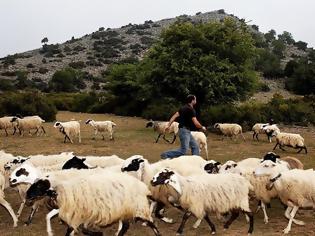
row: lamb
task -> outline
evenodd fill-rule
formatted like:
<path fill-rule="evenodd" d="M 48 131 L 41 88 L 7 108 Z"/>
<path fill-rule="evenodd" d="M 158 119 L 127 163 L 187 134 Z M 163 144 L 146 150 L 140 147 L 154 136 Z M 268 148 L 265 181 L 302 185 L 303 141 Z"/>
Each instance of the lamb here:
<path fill-rule="evenodd" d="M 300 134 L 287 133 L 275 131 L 273 134 L 276 138 L 277 143 L 276 144 L 273 149 L 274 151 L 279 144 L 279 148 L 284 151 L 283 146 L 288 146 L 297 149 L 299 148 L 299 151 L 296 153 L 300 153 L 303 149 L 305 150 L 305 154 L 307 154 L 307 149 L 305 144 L 304 139 Z"/>
<path fill-rule="evenodd" d="M 177 158 L 164 160 L 151 164 L 142 156 L 138 155 L 134 155 L 127 159 L 125 161 L 121 168 L 122 172 L 127 172 L 147 184 L 152 194 L 152 199 L 156 201 L 157 205 L 155 211 L 155 216 L 163 221 L 167 223 L 171 223 L 173 219 L 169 219 L 160 214 L 164 206 L 168 206 L 172 204 L 169 200 L 169 190 L 163 186 L 157 187 L 151 186 L 150 182 L 153 176 L 159 171 L 163 168 L 168 167 L 172 168 L 178 172 L 182 175 L 187 176 L 195 174 L 204 172 L 204 168 L 207 163 L 204 159 L 199 156 L 182 156 Z M 177 202 L 174 199 L 173 202 Z"/>
<path fill-rule="evenodd" d="M 216 231 L 214 224 L 210 220 L 208 216 L 209 213 L 225 214 L 226 213 L 231 212 L 232 214 L 231 218 L 225 223 L 224 227 L 226 230 L 238 216 L 241 210 L 249 219 L 249 225 L 248 234 L 253 233 L 253 216 L 249 207 L 249 200 L 248 196 L 249 192 L 252 187 L 250 183 L 242 176 L 235 174 L 218 174 L 214 175 L 202 174 L 185 177 L 167 168 L 165 168 L 154 176 L 151 182 L 152 186 L 164 185 L 172 187 L 179 194 L 179 204 L 185 211 L 181 224 L 177 231 L 177 234 L 182 234 L 186 221 L 192 214 L 196 216 L 198 220 L 205 219 L 209 225 L 213 235 Z"/>
<path fill-rule="evenodd" d="M 266 185 L 267 189 L 271 190 L 275 189 L 278 195 L 282 202 L 288 206 L 285 215 L 289 220 L 287 227 L 282 231 L 286 234 L 290 232 L 291 228 L 292 222 L 297 223 L 297 221 L 300 225 L 304 225 L 304 221 L 298 221 L 294 219 L 296 213 L 300 207 L 306 208 L 309 207 L 315 208 L 315 194 L 314 190 L 315 188 L 314 181 L 309 181 L 315 179 L 315 173 L 313 169 L 305 170 L 293 169 L 295 170 L 282 170 L 278 168 L 279 164 L 275 164 L 269 161 L 268 165 L 261 166 L 255 170 L 255 175 L 260 176 L 268 176 L 270 182 Z"/>
<path fill-rule="evenodd" d="M 245 142 L 245 137 L 243 135 L 242 131 L 242 127 L 240 125 L 236 124 L 220 123 L 216 123 L 214 126 L 214 128 L 219 129 L 223 135 L 224 136 L 228 136 L 232 138 L 234 135 L 235 137 L 240 134 Z"/>
<path fill-rule="evenodd" d="M 206 154 L 206 158 L 208 161 L 208 152 L 207 143 L 207 139 L 206 135 L 202 132 L 198 131 L 192 131 L 191 134 L 197 142 L 199 144 L 200 152 L 204 147 Z"/>
<path fill-rule="evenodd" d="M 45 135 L 46 132 L 42 124 L 43 123 L 46 121 L 41 118 L 42 117 L 36 116 L 26 116 L 28 117 L 21 118 L 17 117 L 13 117 L 11 120 L 12 125 L 13 123 L 14 128 L 19 130 L 20 135 L 23 136 L 25 131 L 28 131 L 31 135 L 30 131 L 34 129 L 36 129 L 35 133 L 33 133 L 39 135 L 41 134 L 40 129 L 42 130 Z"/>
<path fill-rule="evenodd" d="M 8 211 L 12 218 L 14 223 L 13 226 L 13 227 L 17 227 L 17 225 L 18 219 L 13 210 L 11 206 L 5 199 L 4 191 L 6 184 L 5 177 L 0 172 L 0 204 L 4 207 L 5 207 L 7 211 Z"/>
<path fill-rule="evenodd" d="M 272 124 L 274 125 L 268 125 L 263 127 L 263 130 L 266 134 L 270 143 L 271 143 L 272 139 L 273 135 L 274 137 L 274 132 L 280 132 L 280 130 L 276 124 Z"/>
<path fill-rule="evenodd" d="M 157 121 L 153 121 L 152 119 L 146 124 L 146 128 L 151 127 L 153 127 L 154 131 L 158 133 L 158 138 L 157 136 L 156 143 L 157 143 L 161 135 L 163 135 L 163 139 L 169 143 L 173 144 L 175 142 L 176 138 L 176 136 L 179 130 L 178 125 L 179 127 L 179 123 L 177 122 L 173 122 L 170 127 L 169 130 L 166 130 L 166 128 L 169 122 Z M 173 132 L 173 139 L 171 142 L 165 138 L 166 133 L 172 134 Z"/>
<path fill-rule="evenodd" d="M 138 180 L 128 175 L 122 173 L 106 172 L 74 179 L 58 183 L 54 187 L 49 178 L 39 180 L 31 186 L 27 193 L 27 199 L 32 199 L 46 195 L 51 196 L 51 200 L 55 203 L 55 212 L 59 213 L 59 217 L 71 227 L 77 233 L 81 227 L 87 231 L 94 229 L 98 229 L 122 220 L 123 224 L 121 229 L 118 235 L 123 235 L 128 230 L 129 226 L 128 220 L 135 219 L 144 220 L 153 231 L 155 235 L 161 235 L 154 224 L 151 216 L 148 198 L 150 196 L 150 192 L 145 184 Z M 53 233 L 48 231 L 49 236 Z M 90 194 L 81 194 L 86 192 Z M 86 209 L 94 209 L 89 211 Z"/>
<path fill-rule="evenodd" d="M 79 121 L 57 122 L 54 123 L 54 128 L 58 128 L 61 133 L 64 134 L 64 143 L 65 143 L 67 139 L 72 143 L 73 143 L 72 137 L 78 137 L 79 143 L 81 143 L 80 129 L 80 125 Z"/>
<path fill-rule="evenodd" d="M 113 134 L 114 132 L 114 127 L 116 127 L 116 124 L 112 121 L 95 121 L 91 119 L 89 119 L 84 123 L 89 124 L 94 128 L 95 131 L 93 140 L 94 139 L 96 139 L 96 136 L 98 132 L 108 132 L 110 136 L 110 140 L 114 140 Z M 103 140 L 105 139 L 103 134 L 102 133 Z"/>
<path fill-rule="evenodd" d="M 10 128 L 14 128 L 14 134 L 16 129 L 15 126 L 14 127 L 12 121 L 11 123 L 12 118 L 15 118 L 12 116 L 4 116 L 6 117 L 1 117 L 0 120 L 0 129 L 4 129 L 4 130 L 6 134 L 7 137 L 8 135 L 7 129 Z"/>

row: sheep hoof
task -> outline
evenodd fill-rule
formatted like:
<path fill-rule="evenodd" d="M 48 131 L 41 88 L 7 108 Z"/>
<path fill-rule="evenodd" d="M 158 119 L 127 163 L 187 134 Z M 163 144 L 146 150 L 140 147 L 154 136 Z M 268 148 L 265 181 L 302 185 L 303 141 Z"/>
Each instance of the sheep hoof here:
<path fill-rule="evenodd" d="M 214 231 L 210 233 L 213 235 L 217 233 Z"/>
<path fill-rule="evenodd" d="M 179 236 L 183 235 L 183 233 L 176 232 L 176 235 Z"/>
<path fill-rule="evenodd" d="M 170 224 L 174 223 L 173 219 L 167 218 L 168 217 L 164 217 L 160 219 L 162 220 L 162 221 L 166 223 Z"/>
<path fill-rule="evenodd" d="M 15 229 L 18 225 L 17 222 L 14 222 L 13 226 Z"/>
<path fill-rule="evenodd" d="M 283 231 L 284 234 L 288 234 L 290 232 L 290 228 L 286 227 Z"/>
<path fill-rule="evenodd" d="M 269 220 L 268 218 L 265 218 L 264 221 L 265 224 L 268 224 Z"/>
<path fill-rule="evenodd" d="M 147 222 L 143 222 L 142 225 L 143 226 L 147 227 L 145 226 L 147 226 Z"/>

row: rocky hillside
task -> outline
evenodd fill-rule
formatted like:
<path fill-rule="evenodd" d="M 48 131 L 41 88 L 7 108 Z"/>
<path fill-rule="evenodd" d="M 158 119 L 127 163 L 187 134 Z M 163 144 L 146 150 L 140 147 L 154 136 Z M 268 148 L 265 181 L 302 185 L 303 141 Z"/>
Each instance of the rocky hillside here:
<path fill-rule="evenodd" d="M 12 81 L 16 80 L 18 71 L 25 71 L 27 79 L 38 85 L 47 84 L 55 72 L 66 67 L 71 67 L 85 72 L 84 83 L 88 86 L 83 90 L 90 90 L 92 86 L 97 83 L 99 89 L 104 81 L 102 78 L 102 74 L 111 63 L 121 61 L 132 61 L 140 59 L 146 51 L 159 37 L 162 30 L 177 21 L 190 21 L 195 23 L 202 22 L 208 22 L 214 20 L 218 21 L 222 20 L 226 17 L 232 17 L 238 20 L 240 19 L 232 15 L 227 14 L 222 10 L 205 13 L 197 13 L 193 16 L 184 15 L 169 19 L 165 19 L 154 22 L 150 20 L 145 21 L 144 24 L 129 24 L 116 29 L 105 29 L 102 27 L 97 31 L 77 39 L 73 38 L 61 44 L 44 44 L 42 48 L 37 49 L 23 53 L 13 55 L 0 59 L 0 81 L 10 80 Z M 303 55 L 303 51 L 297 50 L 294 46 L 287 50 L 284 64 L 294 55 Z M 250 29 L 255 30 L 255 26 Z"/>

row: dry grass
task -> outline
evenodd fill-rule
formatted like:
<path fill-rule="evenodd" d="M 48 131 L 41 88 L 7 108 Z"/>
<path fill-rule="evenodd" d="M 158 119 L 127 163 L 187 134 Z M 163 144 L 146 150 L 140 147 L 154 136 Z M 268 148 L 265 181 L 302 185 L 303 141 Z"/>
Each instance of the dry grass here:
<path fill-rule="evenodd" d="M 94 155 L 107 155 L 116 154 L 123 158 L 126 158 L 134 154 L 141 154 L 151 161 L 157 161 L 161 152 L 175 148 L 179 145 L 178 140 L 172 145 L 168 144 L 161 139 L 158 144 L 153 143 L 156 136 L 151 129 L 146 129 L 145 126 L 146 121 L 140 118 L 128 117 L 120 117 L 112 115 L 86 114 L 65 112 L 60 112 L 56 118 L 62 122 L 74 118 L 77 120 L 82 120 L 81 132 L 82 136 L 82 143 L 66 144 L 63 143 L 63 137 L 52 127 L 53 123 L 46 123 L 45 126 L 48 136 L 38 137 L 33 136 L 17 137 L 10 136 L 6 137 L 1 133 L 0 149 L 3 149 L 16 155 L 43 154 L 57 153 L 64 151 L 73 151 L 77 154 L 83 155 L 87 154 Z M 210 158 L 223 162 L 230 159 L 237 160 L 249 157 L 261 157 L 267 152 L 272 150 L 274 143 L 271 144 L 266 141 L 265 137 L 261 137 L 261 142 L 252 141 L 251 133 L 245 133 L 246 143 L 239 139 L 235 141 L 228 139 L 222 141 L 220 136 L 213 134 L 208 134 L 208 146 Z M 42 209 L 36 214 L 32 226 L 23 226 L 22 222 L 19 222 L 19 226 L 15 229 L 12 228 L 12 221 L 8 213 L 2 208 L 0 208 L 0 236 L 15 235 L 46 235 L 46 226 L 44 218 L 47 211 Z M 283 216 L 284 210 L 277 200 L 272 202 L 272 208 L 267 210 L 270 216 L 270 222 L 267 226 L 263 222 L 262 212 L 255 214 L 255 222 L 254 235 L 281 235 L 283 229 L 287 223 Z M 310 168 L 314 167 L 315 147 L 315 137 L 314 128 L 309 128 L 305 129 L 284 127 L 283 130 L 290 132 L 300 132 L 305 139 L 308 146 L 309 154 L 296 154 L 294 150 L 287 148 L 287 152 L 277 151 L 281 155 L 288 155 L 298 157 L 304 164 L 306 168 Z M 84 124 L 84 121 L 88 118 L 92 118 L 96 120 L 112 120 L 117 124 L 117 128 L 115 136 L 115 141 L 109 141 L 108 137 L 104 142 L 100 137 L 96 140 L 91 139 L 93 132 L 91 127 Z M 296 217 L 308 223 L 304 227 L 293 225 L 291 235 L 314 235 L 315 226 L 313 224 L 312 211 L 301 210 Z M 212 217 L 217 227 L 217 235 L 244 235 L 247 231 L 247 225 L 244 217 L 240 216 L 237 221 L 233 224 L 229 230 L 223 232 L 223 224 L 217 221 L 214 216 Z M 174 210 L 168 210 L 166 213 L 176 219 L 176 224 L 169 225 L 157 220 L 157 225 L 163 235 L 174 235 L 182 214 Z M 209 230 L 207 225 L 203 222 L 197 230 L 192 230 L 193 216 L 187 224 L 185 230 L 186 235 L 209 235 Z M 154 235 L 151 231 L 138 223 L 130 228 L 127 235 Z M 16 212 L 19 205 L 18 194 L 10 190 L 6 191 L 7 200 L 11 203 Z M 66 226 L 58 224 L 58 220 L 54 218 L 53 223 L 54 235 L 64 235 Z M 117 228 L 117 224 L 105 230 L 106 235 L 113 235 Z M 21 217 L 22 221 L 26 220 L 30 209 L 26 208 Z"/>

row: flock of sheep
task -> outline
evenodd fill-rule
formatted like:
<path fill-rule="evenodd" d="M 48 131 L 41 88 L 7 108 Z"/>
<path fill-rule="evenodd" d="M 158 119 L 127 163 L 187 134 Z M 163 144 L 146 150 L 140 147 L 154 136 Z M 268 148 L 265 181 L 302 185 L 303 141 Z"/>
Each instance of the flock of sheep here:
<path fill-rule="evenodd" d="M 242 212 L 248 222 L 248 235 L 254 231 L 254 215 L 250 208 L 250 201 L 257 200 L 264 214 L 264 222 L 269 223 L 266 207 L 272 199 L 279 198 L 286 207 L 283 214 L 289 221 L 284 233 L 290 232 L 292 224 L 305 225 L 303 221 L 295 219 L 296 213 L 300 207 L 315 207 L 315 186 L 310 179 L 315 177 L 315 173 L 312 169 L 306 170 L 299 159 L 292 157 L 281 157 L 271 151 L 261 158 L 248 158 L 238 162 L 231 160 L 223 164 L 214 160 L 208 160 L 207 137 L 203 132 L 193 132 L 194 137 L 206 152 L 207 160 L 199 156 L 183 156 L 151 163 L 141 155 L 135 155 L 124 160 L 115 155 L 109 156 L 76 156 L 70 152 L 48 155 L 15 156 L 0 150 L 0 202 L 10 213 L 15 228 L 25 205 L 32 206 L 32 211 L 26 224 L 32 223 L 34 214 L 46 206 L 50 211 L 46 216 L 47 234 L 54 235 L 50 220 L 57 215 L 65 226 L 66 236 L 81 232 L 87 235 L 102 235 L 102 228 L 119 222 L 116 235 L 124 235 L 131 224 L 141 221 L 151 228 L 154 235 L 161 235 L 155 221 L 159 219 L 167 223 L 173 223 L 173 219 L 167 217 L 166 208 L 177 208 L 182 212 L 183 217 L 176 234 L 183 234 L 186 221 L 193 215 L 196 219 L 193 228 L 198 228 L 203 219 L 208 224 L 213 235 L 217 230 L 210 218 L 210 214 L 224 221 L 224 229 L 227 229 Z M 265 133 L 270 141 L 275 136 L 277 144 L 274 148 L 288 146 L 307 151 L 303 138 L 298 134 L 282 133 L 276 125 L 256 124 L 253 128 L 253 138 L 258 139 L 258 134 Z M 45 121 L 36 116 L 22 118 L 16 117 L 0 117 L 0 128 L 6 130 L 11 127 L 21 135 L 32 130 L 38 135 L 46 132 L 41 124 Z M 68 140 L 72 143 L 75 136 L 81 143 L 80 130 L 80 122 L 75 121 L 57 122 L 53 125 L 64 135 L 64 143 Z M 4 189 L 13 188 L 17 190 L 21 199 L 21 204 L 17 216 L 5 198 Z M 108 131 L 112 140 L 115 124 L 111 121 L 97 122 L 89 119 L 85 123 L 94 126 L 95 133 Z M 215 128 L 219 129 L 224 136 L 232 136 L 242 135 L 242 127 L 236 124 L 215 124 Z M 155 122 L 151 120 L 147 123 L 147 127 L 153 127 L 158 134 L 157 143 L 160 136 L 169 142 L 165 137 L 165 122 Z M 167 132 L 175 134 L 171 142 L 175 141 L 179 123 L 175 123 Z"/>

